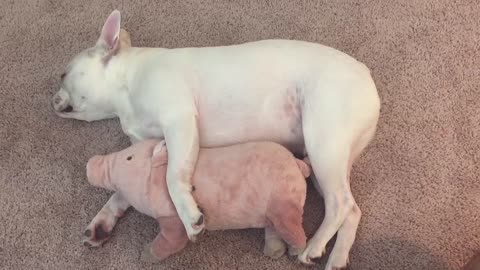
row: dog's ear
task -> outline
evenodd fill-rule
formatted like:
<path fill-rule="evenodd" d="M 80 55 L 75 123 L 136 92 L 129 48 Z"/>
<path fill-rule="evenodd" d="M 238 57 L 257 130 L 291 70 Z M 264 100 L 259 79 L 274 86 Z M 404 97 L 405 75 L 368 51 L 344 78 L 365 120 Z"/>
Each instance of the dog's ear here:
<path fill-rule="evenodd" d="M 97 46 L 101 46 L 105 48 L 110 53 L 115 53 L 119 49 L 120 41 L 120 34 L 121 16 L 119 10 L 114 10 L 108 17 L 103 26 L 101 34 L 97 42 Z"/>
<path fill-rule="evenodd" d="M 120 48 L 121 50 L 124 49 L 131 47 L 131 42 L 130 35 L 125 29 L 121 29 L 119 37 L 120 41 Z"/>

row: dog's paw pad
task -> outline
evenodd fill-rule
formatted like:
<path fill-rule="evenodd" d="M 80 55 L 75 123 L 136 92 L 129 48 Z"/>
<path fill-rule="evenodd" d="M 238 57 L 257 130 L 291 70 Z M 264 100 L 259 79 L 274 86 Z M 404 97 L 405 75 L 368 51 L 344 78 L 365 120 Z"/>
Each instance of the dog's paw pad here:
<path fill-rule="evenodd" d="M 204 216 L 202 213 L 199 218 L 195 224 L 195 226 L 202 227 L 204 224 Z"/>
<path fill-rule="evenodd" d="M 95 239 L 98 240 L 103 240 L 107 239 L 110 235 L 110 232 L 109 232 L 105 230 L 104 229 L 102 225 L 99 225 L 95 227 Z"/>
<path fill-rule="evenodd" d="M 93 228 L 88 228 L 85 230 L 83 234 L 84 238 L 82 241 L 83 245 L 87 247 L 96 247 L 101 246 L 104 242 L 108 240 L 112 232 L 106 231 L 100 223 Z"/>
<path fill-rule="evenodd" d="M 92 235 L 92 231 L 90 229 L 86 229 L 88 230 L 85 230 L 84 235 L 86 237 L 91 237 Z"/>

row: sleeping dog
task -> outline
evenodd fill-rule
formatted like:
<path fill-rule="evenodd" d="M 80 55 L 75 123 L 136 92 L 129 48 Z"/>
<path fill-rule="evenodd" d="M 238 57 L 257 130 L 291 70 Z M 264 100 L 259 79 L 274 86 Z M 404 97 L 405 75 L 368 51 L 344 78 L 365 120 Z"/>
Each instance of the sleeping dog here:
<path fill-rule="evenodd" d="M 292 40 L 264 40 L 226 46 L 178 48 L 173 49 L 132 47 L 128 33 L 122 29 L 120 12 L 116 10 L 109 15 L 95 44 L 76 55 L 68 65 L 62 77 L 61 87 L 52 100 L 55 112 L 61 117 L 89 121 L 118 117 L 123 130 L 133 142 L 153 138 L 164 139 L 169 150 L 167 174 L 167 182 L 169 193 L 188 236 L 192 241 L 204 228 L 204 218 L 192 195 L 191 179 L 198 155 L 199 147 L 216 147 L 261 140 L 267 140 L 281 144 L 294 153 L 307 155 L 311 163 L 317 189 L 321 192 L 325 203 L 325 218 L 299 258 L 304 263 L 312 263 L 312 259 L 322 256 L 328 241 L 337 233 L 337 239 L 326 266 L 327 270 L 345 267 L 348 261 L 348 255 L 354 241 L 361 214 L 350 189 L 349 177 L 352 164 L 374 136 L 380 112 L 380 102 L 376 87 L 369 70 L 365 65 L 348 55 L 330 47 L 314 43 Z M 115 193 L 105 207 L 125 210 L 129 205 L 120 194 Z M 114 225 L 117 219 L 113 213 L 102 218 Z"/>

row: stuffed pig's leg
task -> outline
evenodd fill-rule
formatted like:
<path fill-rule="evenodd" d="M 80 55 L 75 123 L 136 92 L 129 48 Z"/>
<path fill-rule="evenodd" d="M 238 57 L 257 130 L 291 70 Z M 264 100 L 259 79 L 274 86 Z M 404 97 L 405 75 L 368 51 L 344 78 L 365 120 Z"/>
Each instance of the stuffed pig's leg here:
<path fill-rule="evenodd" d="M 123 216 L 125 211 L 130 207 L 130 203 L 124 199 L 120 194 L 121 193 L 115 192 L 110 198 L 97 215 L 93 219 L 86 229 L 84 235 L 83 244 L 86 246 L 96 247 L 102 245 L 110 237 L 111 233 L 119 218 Z"/>
<path fill-rule="evenodd" d="M 142 253 L 141 257 L 141 261 L 153 263 L 159 262 L 176 253 L 182 250 L 187 244 L 189 240 L 186 232 L 182 222 L 178 216 L 174 216 L 170 217 L 162 217 L 158 218 L 160 228 L 160 232 L 152 242 L 146 245 Z"/>
<path fill-rule="evenodd" d="M 298 255 L 306 247 L 306 236 L 302 225 L 303 221 L 303 209 L 301 205 L 287 200 L 275 200 L 271 201 L 271 205 L 267 211 L 267 217 L 273 225 L 273 227 L 276 232 L 289 246 L 289 255 L 294 256 Z"/>
<path fill-rule="evenodd" d="M 285 252 L 286 250 L 286 244 L 272 226 L 267 226 L 265 229 L 265 243 L 263 253 L 267 256 L 274 259 L 280 258 Z"/>

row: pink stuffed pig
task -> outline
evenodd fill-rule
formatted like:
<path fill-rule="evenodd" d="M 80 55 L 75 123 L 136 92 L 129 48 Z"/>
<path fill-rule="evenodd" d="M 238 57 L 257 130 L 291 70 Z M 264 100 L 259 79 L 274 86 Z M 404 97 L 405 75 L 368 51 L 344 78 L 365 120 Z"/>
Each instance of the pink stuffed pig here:
<path fill-rule="evenodd" d="M 276 259 L 285 253 L 287 242 L 290 255 L 298 255 L 306 244 L 306 237 L 302 225 L 303 208 L 306 195 L 306 178 L 311 174 L 310 168 L 304 161 L 296 159 L 285 147 L 269 142 L 253 142 L 216 148 L 204 148 L 200 150 L 192 184 L 192 194 L 204 213 L 206 230 L 218 230 L 252 228 L 265 228 L 265 241 L 264 254 Z M 121 151 L 103 156 L 94 156 L 88 161 L 87 168 L 88 181 L 95 186 L 118 192 L 137 210 L 156 219 L 159 223 L 161 231 L 153 241 L 146 246 L 142 254 L 142 260 L 153 262 L 160 261 L 183 249 L 189 241 L 169 195 L 166 182 L 167 152 L 164 140 L 144 140 Z M 93 232 L 89 231 L 89 237 L 94 238 Z"/>

